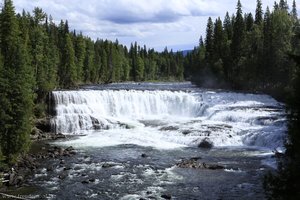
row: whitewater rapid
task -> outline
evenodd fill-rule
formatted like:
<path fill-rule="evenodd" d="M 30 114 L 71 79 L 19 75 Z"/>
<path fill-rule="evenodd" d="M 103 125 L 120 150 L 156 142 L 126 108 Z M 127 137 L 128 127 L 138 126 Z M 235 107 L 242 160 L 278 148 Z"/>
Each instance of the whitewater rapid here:
<path fill-rule="evenodd" d="M 286 120 L 284 106 L 269 96 L 228 92 L 221 92 L 202 90 L 151 90 L 129 89 L 125 90 L 105 89 L 97 90 L 89 89 L 73 91 L 52 91 L 52 100 L 55 106 L 55 116 L 50 120 L 55 133 L 86 135 L 77 139 L 65 142 L 69 145 L 88 147 L 98 147 L 131 144 L 165 149 L 169 149 L 181 147 L 196 146 L 204 139 L 208 139 L 217 147 L 227 146 L 244 147 L 258 147 L 274 149 L 283 147 L 286 129 Z"/>

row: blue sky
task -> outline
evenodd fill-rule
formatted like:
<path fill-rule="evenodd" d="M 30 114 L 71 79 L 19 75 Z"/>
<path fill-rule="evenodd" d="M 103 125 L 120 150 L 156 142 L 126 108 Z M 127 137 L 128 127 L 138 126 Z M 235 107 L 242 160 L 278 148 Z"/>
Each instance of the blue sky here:
<path fill-rule="evenodd" d="M 148 48 L 154 48 L 160 52 L 167 45 L 169 49 L 178 50 L 184 50 L 191 49 L 197 45 L 200 35 L 205 35 L 206 23 L 209 16 L 215 18 L 219 16 L 223 19 L 226 11 L 234 14 L 237 0 L 14 0 L 17 13 L 23 10 L 32 11 L 34 7 L 41 7 L 47 14 L 51 14 L 57 24 L 61 19 L 68 20 L 70 28 L 80 31 L 94 39 L 98 38 L 105 39 L 114 40 L 118 39 L 121 44 L 129 45 L 136 40 L 140 45 L 146 44 Z M 241 0 L 244 12 L 254 12 L 256 5 L 256 0 Z M 267 5 L 273 6 L 274 0 L 262 0 L 264 10 Z M 293 0 L 289 0 L 290 7 Z"/>

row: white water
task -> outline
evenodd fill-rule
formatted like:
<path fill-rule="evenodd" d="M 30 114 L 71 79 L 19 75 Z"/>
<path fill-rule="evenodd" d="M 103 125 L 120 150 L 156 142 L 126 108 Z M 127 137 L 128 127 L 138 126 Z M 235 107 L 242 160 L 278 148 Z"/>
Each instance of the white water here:
<path fill-rule="evenodd" d="M 286 129 L 284 113 L 281 105 L 269 96 L 205 91 L 200 92 L 166 91 L 116 90 L 81 90 L 77 91 L 53 91 L 57 115 L 52 120 L 52 124 L 57 133 L 70 134 L 86 134 L 86 136 L 66 143 L 77 146 L 111 146 L 123 144 L 133 144 L 143 146 L 150 146 L 158 148 L 173 148 L 187 146 L 197 146 L 203 138 L 208 138 L 216 146 L 254 146 L 272 148 L 282 147 Z"/>

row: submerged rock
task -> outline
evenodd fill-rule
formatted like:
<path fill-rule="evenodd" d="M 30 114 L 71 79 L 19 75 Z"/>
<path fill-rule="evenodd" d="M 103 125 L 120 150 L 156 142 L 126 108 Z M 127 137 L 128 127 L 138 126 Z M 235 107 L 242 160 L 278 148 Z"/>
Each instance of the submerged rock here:
<path fill-rule="evenodd" d="M 102 168 L 110 168 L 116 166 L 116 164 L 112 163 L 103 163 Z"/>
<path fill-rule="evenodd" d="M 190 130 L 184 130 L 183 129 L 182 134 L 187 135 L 193 132 Z"/>
<path fill-rule="evenodd" d="M 179 127 L 173 126 L 165 126 L 167 127 L 163 127 L 158 130 L 162 131 L 175 131 L 179 129 Z"/>
<path fill-rule="evenodd" d="M 89 180 L 84 180 L 80 183 L 85 184 L 89 184 L 90 183 Z"/>
<path fill-rule="evenodd" d="M 140 155 L 142 156 L 140 157 L 144 158 L 147 158 L 148 156 L 144 153 Z"/>

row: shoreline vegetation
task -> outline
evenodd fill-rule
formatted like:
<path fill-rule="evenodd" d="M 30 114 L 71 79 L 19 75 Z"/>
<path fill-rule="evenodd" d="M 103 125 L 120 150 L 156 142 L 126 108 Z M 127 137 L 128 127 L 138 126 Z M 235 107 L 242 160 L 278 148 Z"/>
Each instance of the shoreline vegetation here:
<path fill-rule="evenodd" d="M 266 93 L 286 103 L 289 116 L 289 129 L 287 147 L 287 151 L 283 160 L 280 164 L 277 174 L 267 176 L 265 183 L 268 199 L 295 199 L 300 198 L 300 171 L 300 135 L 299 130 L 300 77 L 299 62 L 300 48 L 300 24 L 295 0 L 290 8 L 286 0 L 275 2 L 273 8 L 268 7 L 263 11 L 261 0 L 257 0 L 257 6 L 254 14 L 250 13 L 243 13 L 241 1 L 238 0 L 236 13 L 231 15 L 227 12 L 223 21 L 219 17 L 214 21 L 209 17 L 206 29 L 206 36 L 200 38 L 199 45 L 185 55 L 181 52 L 174 52 L 166 48 L 160 53 L 146 47 L 134 43 L 128 48 L 117 41 L 113 42 L 99 39 L 94 40 L 75 31 L 71 31 L 68 25 L 68 21 L 62 21 L 58 24 L 40 8 L 35 8 L 32 14 L 26 11 L 16 14 L 12 0 L 4 0 L 0 16 L 0 178 L 4 183 L 16 181 L 22 182 L 23 177 L 18 177 L 13 171 L 13 166 L 23 164 L 27 160 L 32 160 L 29 156 L 32 142 L 30 136 L 34 135 L 40 139 L 57 139 L 64 136 L 59 135 L 45 136 L 43 132 L 50 132 L 50 130 L 41 130 L 36 123 L 41 119 L 47 119 L 47 94 L 57 88 L 77 88 L 84 84 L 94 84 L 132 81 L 136 82 L 147 81 L 177 81 L 190 80 L 203 88 L 222 88 L 239 91 L 250 91 Z"/>

